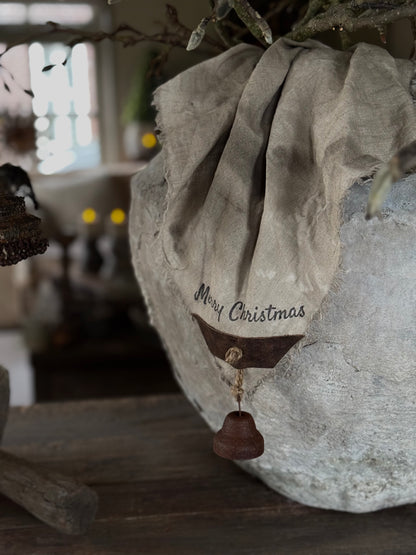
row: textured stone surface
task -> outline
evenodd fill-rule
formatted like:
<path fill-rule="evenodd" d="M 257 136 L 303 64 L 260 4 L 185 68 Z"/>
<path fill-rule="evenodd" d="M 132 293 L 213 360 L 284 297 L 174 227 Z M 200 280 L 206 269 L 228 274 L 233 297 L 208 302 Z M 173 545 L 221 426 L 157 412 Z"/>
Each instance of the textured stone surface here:
<path fill-rule="evenodd" d="M 416 179 L 412 176 L 395 185 L 380 218 L 367 222 L 364 218 L 368 185 L 353 185 L 343 206 L 344 219 L 340 233 L 342 248 L 340 268 L 329 294 L 301 342 L 295 347 L 272 370 L 250 369 L 246 371 L 244 409 L 252 413 L 265 440 L 265 454 L 260 458 L 240 465 L 277 491 L 308 505 L 354 512 L 363 512 L 416 501 L 416 443 L 415 438 L 416 404 Z M 197 325 L 192 319 L 164 264 L 164 252 L 158 237 L 163 215 L 166 189 L 163 179 L 162 160 L 160 155 L 135 178 L 132 186 L 133 198 L 130 223 L 131 243 L 136 274 L 146 297 L 152 321 L 162 338 L 173 365 L 176 376 L 185 393 L 214 431 L 221 427 L 225 414 L 236 408 L 229 389 L 234 372 L 209 352 Z"/>

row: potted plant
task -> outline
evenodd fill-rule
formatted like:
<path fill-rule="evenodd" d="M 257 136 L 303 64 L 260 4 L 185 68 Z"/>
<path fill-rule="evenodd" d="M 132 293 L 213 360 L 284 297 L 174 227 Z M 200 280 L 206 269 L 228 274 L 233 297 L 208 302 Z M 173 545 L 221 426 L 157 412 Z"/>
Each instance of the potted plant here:
<path fill-rule="evenodd" d="M 89 34 L 75 31 L 73 41 L 113 39 L 127 45 L 148 41 L 204 51 L 208 60 L 161 87 L 155 95 L 163 150 L 134 180 L 130 225 L 131 248 L 137 276 L 149 307 L 151 318 L 165 344 L 176 375 L 187 396 L 215 431 L 221 426 L 225 413 L 236 406 L 233 397 L 253 414 L 267 446 L 263 456 L 240 464 L 278 491 L 310 505 L 359 513 L 416 500 L 414 421 L 415 299 L 414 295 L 416 222 L 415 217 L 416 194 L 412 175 L 397 183 L 378 218 L 364 219 L 378 210 L 383 193 L 408 165 L 405 147 L 416 139 L 416 120 L 412 99 L 413 61 L 393 59 L 383 48 L 389 23 L 416 15 L 415 0 L 388 2 L 352 0 L 274 1 L 216 0 L 193 31 L 182 24 L 174 7 L 167 6 L 168 25 L 161 34 L 149 35 L 124 24 L 111 33 Z M 368 209 L 367 205 L 373 173 L 400 151 L 375 182 Z M 371 30 L 370 42 L 359 42 L 362 29 Z M 69 32 L 52 23 L 50 33 Z M 210 25 L 216 34 L 206 33 Z"/>
<path fill-rule="evenodd" d="M 130 227 L 132 253 L 137 276 L 148 304 L 152 321 L 164 341 L 176 375 L 186 394 L 215 432 L 221 428 L 225 414 L 239 405 L 254 415 L 266 445 L 263 456 L 238 463 L 278 491 L 309 505 L 354 512 L 363 512 L 415 501 L 414 469 L 414 366 L 416 342 L 414 315 L 416 208 L 415 180 L 411 174 L 395 185 L 378 218 L 365 220 L 380 209 L 382 194 L 404 170 L 411 170 L 408 145 L 416 138 L 416 121 L 412 99 L 413 62 L 394 59 L 379 47 L 361 43 L 341 51 L 307 40 L 323 30 L 343 37 L 365 26 L 375 28 L 384 42 L 384 25 L 396 14 L 409 15 L 416 7 L 411 1 L 384 5 L 372 2 L 309 2 L 308 9 L 283 40 L 275 42 L 269 27 L 247 2 L 215 2 L 214 16 L 204 18 L 189 38 L 188 49 L 202 44 L 208 23 L 220 24 L 220 33 L 236 29 L 224 19 L 234 10 L 263 45 L 274 41 L 266 50 L 241 44 L 174 79 L 155 93 L 163 152 L 134 179 Z M 244 452 L 213 445 L 218 453 L 244 460 Z M 284 12 L 288 3 L 278 2 L 273 9 Z M 384 167 L 373 184 L 374 171 Z M 255 456 L 262 452 L 256 439 Z"/>
<path fill-rule="evenodd" d="M 161 76 L 152 71 L 152 60 L 157 59 L 158 53 L 154 51 L 147 51 L 143 57 L 142 62 L 137 69 L 129 93 L 122 115 L 122 121 L 124 128 L 124 148 L 127 158 L 133 160 L 150 160 L 158 151 L 158 142 L 155 133 L 155 111 L 152 105 L 152 95 L 157 86 L 161 84 L 162 80 Z"/>

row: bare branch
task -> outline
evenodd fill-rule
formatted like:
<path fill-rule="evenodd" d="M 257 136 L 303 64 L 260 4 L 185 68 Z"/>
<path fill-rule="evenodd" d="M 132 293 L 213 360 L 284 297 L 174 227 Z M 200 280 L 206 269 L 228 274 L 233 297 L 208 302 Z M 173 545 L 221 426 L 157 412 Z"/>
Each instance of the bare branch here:
<path fill-rule="evenodd" d="M 217 0 L 216 3 L 215 13 L 218 20 L 220 20 L 227 16 L 234 6 L 234 0 Z"/>
<path fill-rule="evenodd" d="M 177 10 L 173 5 L 167 4 L 166 7 L 167 18 L 168 22 L 172 28 L 172 30 L 184 39 L 184 43 L 187 44 L 191 35 L 192 30 L 187 27 L 179 21 Z M 225 49 L 223 44 L 220 43 L 214 39 L 209 36 L 205 35 L 204 37 L 204 41 L 211 46 L 221 51 Z"/>
<path fill-rule="evenodd" d="M 166 29 L 159 33 L 151 34 L 147 34 L 132 26 L 124 23 L 119 25 L 117 28 L 110 32 L 102 31 L 90 31 L 62 25 L 51 21 L 46 22 L 47 27 L 44 31 L 40 31 L 26 36 L 12 43 L 8 44 L 4 51 L 0 54 L 0 58 L 7 52 L 14 47 L 24 43 L 29 43 L 35 40 L 39 40 L 45 37 L 63 36 L 68 38 L 67 45 L 72 47 L 79 43 L 88 42 L 100 43 L 104 40 L 109 40 L 120 43 L 124 47 L 133 46 L 142 42 L 149 42 L 161 44 L 166 46 L 186 48 L 189 38 L 191 34 L 191 30 L 181 24 L 177 16 L 177 12 L 173 7 L 168 5 L 168 21 L 174 28 L 174 30 Z M 210 37 L 204 37 L 204 48 L 203 52 L 209 55 L 214 55 L 227 49 L 224 45 Z"/>
<path fill-rule="evenodd" d="M 272 32 L 267 22 L 250 4 L 247 0 L 234 0 L 234 8 L 238 16 L 243 22 L 254 36 L 263 44 L 271 44 L 273 40 L 272 36 Z"/>
<path fill-rule="evenodd" d="M 286 36 L 294 40 L 299 41 L 305 40 L 321 32 L 342 28 L 349 32 L 353 32 L 365 28 L 376 28 L 383 27 L 389 23 L 405 18 L 409 18 L 416 15 L 416 0 L 397 0 L 393 3 L 383 2 L 363 2 L 359 3 L 354 0 L 353 1 L 342 3 L 337 2 L 323 13 L 319 13 L 310 19 L 304 18 L 296 28 Z M 316 9 L 319 2 L 323 7 L 324 0 L 316 0 Z"/>
<path fill-rule="evenodd" d="M 366 219 L 370 219 L 378 213 L 384 201 L 394 182 L 398 181 L 405 173 L 416 167 L 416 141 L 413 141 L 398 151 L 393 158 L 376 173 L 369 195 L 367 208 Z"/>

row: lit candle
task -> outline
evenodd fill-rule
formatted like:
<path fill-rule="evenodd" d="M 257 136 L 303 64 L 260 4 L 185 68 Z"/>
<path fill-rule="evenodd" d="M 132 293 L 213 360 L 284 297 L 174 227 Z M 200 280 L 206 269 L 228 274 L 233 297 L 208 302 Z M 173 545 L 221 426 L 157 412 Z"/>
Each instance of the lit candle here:
<path fill-rule="evenodd" d="M 122 225 L 126 220 L 126 214 L 122 209 L 116 208 L 111 212 L 110 217 L 111 221 L 116 225 Z"/>
<path fill-rule="evenodd" d="M 99 219 L 97 213 L 94 209 L 89 207 L 83 210 L 82 214 L 83 230 L 87 238 L 96 238 L 100 233 L 99 227 L 100 229 Z"/>
<path fill-rule="evenodd" d="M 142 146 L 147 149 L 153 149 L 157 144 L 157 139 L 154 133 L 146 133 L 142 136 L 141 143 L 142 141 Z"/>
<path fill-rule="evenodd" d="M 125 211 L 120 208 L 116 208 L 111 211 L 110 216 L 110 220 L 112 225 L 110 231 L 111 235 L 118 237 L 125 237 L 127 234 L 127 216 Z"/>
<path fill-rule="evenodd" d="M 97 274 L 101 267 L 103 262 L 103 259 L 97 246 L 97 242 L 102 230 L 100 225 L 99 218 L 96 212 L 93 208 L 86 208 L 82 213 L 84 244 L 84 248 L 81 266 L 84 273 L 91 274 Z"/>

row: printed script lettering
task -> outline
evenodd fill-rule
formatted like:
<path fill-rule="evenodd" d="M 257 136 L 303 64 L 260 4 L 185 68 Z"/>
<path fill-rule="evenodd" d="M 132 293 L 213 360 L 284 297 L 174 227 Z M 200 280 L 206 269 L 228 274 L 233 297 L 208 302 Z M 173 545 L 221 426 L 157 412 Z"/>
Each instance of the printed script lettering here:
<path fill-rule="evenodd" d="M 288 309 L 277 309 L 277 307 L 270 304 L 266 309 L 266 307 L 260 310 L 258 306 L 254 306 L 254 310 L 247 309 L 245 304 L 241 301 L 237 301 L 232 307 L 229 312 L 229 319 L 232 321 L 236 321 L 241 320 L 251 322 L 270 322 L 284 319 L 293 318 L 304 317 L 305 313 L 303 304 L 298 310 L 294 307 Z"/>
<path fill-rule="evenodd" d="M 202 283 L 198 290 L 194 293 L 194 298 L 197 302 L 199 300 L 203 302 L 203 304 L 208 305 L 217 313 L 218 322 L 220 322 L 221 315 L 225 306 L 219 303 L 214 299 L 210 293 L 210 287 Z"/>
<path fill-rule="evenodd" d="M 254 306 L 254 308 L 247 308 L 244 302 L 237 300 L 226 313 L 229 321 L 233 322 L 242 321 L 246 321 L 250 323 L 257 323 L 274 322 L 280 320 L 284 320 L 292 318 L 303 318 L 305 315 L 305 310 L 303 305 L 299 306 L 298 308 L 294 307 L 282 309 L 270 304 L 267 307 L 259 308 L 259 306 Z M 225 307 L 212 295 L 210 286 L 202 283 L 194 295 L 194 300 L 202 302 L 204 305 L 208 305 L 216 314 L 219 323 Z"/>

